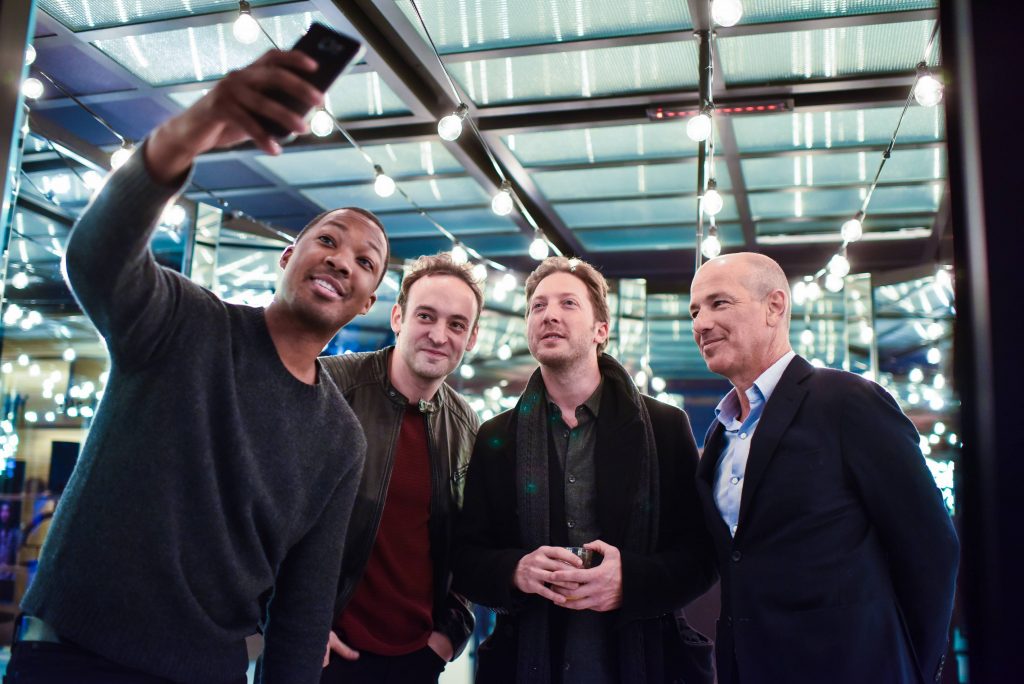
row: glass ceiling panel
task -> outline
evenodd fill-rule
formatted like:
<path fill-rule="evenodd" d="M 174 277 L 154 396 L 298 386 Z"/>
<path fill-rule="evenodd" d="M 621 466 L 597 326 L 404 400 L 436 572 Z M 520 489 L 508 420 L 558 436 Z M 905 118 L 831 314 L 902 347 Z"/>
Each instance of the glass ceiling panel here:
<path fill-rule="evenodd" d="M 518 226 L 508 217 L 497 216 L 487 207 L 476 209 L 445 211 L 441 210 L 431 211 L 430 215 L 449 231 L 457 235 L 519 232 Z M 385 214 L 381 217 L 390 238 L 423 237 L 433 237 L 441 235 L 437 228 L 429 221 L 417 212 Z"/>
<path fill-rule="evenodd" d="M 749 190 L 804 186 L 869 183 L 876 173 L 880 160 L 877 152 L 862 152 L 825 154 L 791 155 L 783 157 L 757 158 L 741 160 L 744 181 Z M 944 178 L 946 174 L 945 150 L 941 147 L 926 149 L 899 149 L 898 145 L 882 171 L 880 182 L 931 180 Z"/>
<path fill-rule="evenodd" d="M 502 140 L 525 166 L 537 166 L 635 160 L 696 156 L 698 145 L 687 138 L 684 123 L 680 121 L 668 121 L 657 123 L 546 131 L 504 135 Z"/>
<path fill-rule="evenodd" d="M 696 191 L 697 163 L 693 162 L 576 169 L 572 170 L 533 172 L 532 177 L 547 198 L 552 201 L 615 196 L 640 196 L 669 193 L 692 194 Z M 730 185 L 727 171 L 723 163 L 718 169 L 719 189 L 728 189 Z"/>
<path fill-rule="evenodd" d="M 793 222 L 771 221 L 757 221 L 756 226 L 756 232 L 758 236 L 769 236 L 815 234 L 830 234 L 835 236 L 835 240 L 839 241 L 839 229 L 844 218 L 840 218 L 830 221 L 807 221 Z M 866 234 L 916 228 L 930 229 L 934 219 L 930 215 L 925 218 L 919 217 L 875 219 L 869 216 L 865 222 L 864 229 Z"/>
<path fill-rule="evenodd" d="M 488 205 L 490 198 L 475 180 L 468 177 L 408 181 L 402 182 L 401 187 L 415 201 L 421 206 L 426 208 L 476 204 Z M 407 210 L 410 206 L 407 200 L 397 193 L 388 198 L 379 197 L 375 192 L 371 183 L 362 185 L 318 188 L 303 190 L 304 195 L 325 209 L 346 206 L 357 206 L 366 208 L 372 211 Z"/>
<path fill-rule="evenodd" d="M 697 203 L 696 197 L 623 200 L 605 202 L 595 201 L 566 204 L 556 204 L 555 209 L 569 228 L 602 227 L 624 227 L 637 225 L 695 223 Z M 724 206 L 717 218 L 722 221 L 735 220 L 737 216 L 735 201 L 731 195 L 723 195 Z"/>
<path fill-rule="evenodd" d="M 788 192 L 755 192 L 748 195 L 753 219 L 813 216 L 853 216 L 861 206 L 863 189 L 834 189 Z M 881 187 L 877 188 L 873 196 L 868 212 L 869 220 L 872 213 L 904 213 L 937 211 L 942 185 L 937 183 L 933 185 Z"/>
<path fill-rule="evenodd" d="M 432 38 L 441 54 L 447 54 L 506 47 L 564 42 L 678 30 L 693 27 L 686 0 L 663 0 L 659 2 L 624 2 L 618 0 L 457 0 L 416 0 Z M 399 6 L 419 33 L 423 36 L 423 30 L 410 0 L 399 0 Z"/>
<path fill-rule="evenodd" d="M 638 251 L 665 250 L 693 248 L 695 244 L 695 227 L 677 225 L 661 227 L 636 227 L 573 231 L 586 250 L 595 252 L 608 251 Z M 719 225 L 719 236 L 724 246 L 737 246 L 743 244 L 742 228 L 736 224 Z"/>
<path fill-rule="evenodd" d="M 230 71 L 247 65 L 274 46 L 262 32 L 252 44 L 242 44 L 232 36 L 232 20 L 214 25 L 195 27 L 96 41 L 91 43 L 131 72 L 151 85 L 163 85 L 219 79 Z M 306 32 L 313 21 L 329 24 L 319 12 L 306 12 L 262 19 L 261 25 L 280 47 L 287 48 Z"/>
<path fill-rule="evenodd" d="M 935 21 L 921 21 L 720 38 L 717 43 L 721 54 L 721 69 L 726 85 L 772 82 L 786 82 L 887 73 L 911 73 L 921 60 Z"/>
<path fill-rule="evenodd" d="M 64 0 L 39 0 L 38 7 L 73 31 L 80 31 L 206 14 L 227 11 L 238 12 L 238 0 L 193 0 L 186 2 L 179 0 L 147 0 L 143 3 L 120 0 L 84 0 L 80 2 L 68 2 Z M 257 6 L 280 4 L 281 0 L 250 0 L 250 5 Z"/>
<path fill-rule="evenodd" d="M 841 147 L 887 145 L 900 117 L 901 107 L 874 108 L 828 112 L 796 112 L 777 114 L 733 116 L 732 120 L 739 150 L 745 153 Z M 924 108 L 914 105 L 909 108 L 900 127 L 896 151 L 901 143 L 941 141 L 945 138 L 944 119 L 941 107 Z"/>
<path fill-rule="evenodd" d="M 361 154 L 352 148 L 336 148 L 332 149 L 297 151 L 277 156 L 261 155 L 256 157 L 256 161 L 283 180 L 294 185 L 303 185 L 332 182 L 373 181 L 374 175 L 373 170 Z M 399 179 L 403 176 L 463 172 L 463 168 L 441 143 L 434 141 L 424 141 L 368 146 L 363 149 L 391 176 Z"/>
<path fill-rule="evenodd" d="M 893 12 L 899 11 L 934 8 L 938 4 L 936 0 L 844 0 L 840 2 L 795 2 L 791 0 L 744 0 L 741 24 L 749 24 L 810 19 Z"/>
<path fill-rule="evenodd" d="M 477 105 L 486 106 L 514 103 L 598 97 L 629 93 L 696 88 L 698 80 L 696 41 L 686 41 L 563 52 L 463 62 L 451 66 L 451 73 Z"/>

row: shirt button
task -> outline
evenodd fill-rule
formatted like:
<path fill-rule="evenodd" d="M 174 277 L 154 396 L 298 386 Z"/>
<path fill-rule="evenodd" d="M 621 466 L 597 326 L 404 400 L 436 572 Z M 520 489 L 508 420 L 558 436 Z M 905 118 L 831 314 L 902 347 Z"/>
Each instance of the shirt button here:
<path fill-rule="evenodd" d="M 737 550 L 731 554 L 731 560 L 734 562 L 738 562 L 741 560 L 742 556 L 741 552 Z"/>
<path fill-rule="evenodd" d="M 569 438 L 569 431 L 564 431 L 563 433 L 563 437 L 567 439 Z"/>
<path fill-rule="evenodd" d="M 746 439 L 747 437 L 747 433 L 743 432 L 744 433 L 740 433 L 739 437 L 742 439 Z"/>
<path fill-rule="evenodd" d="M 567 522 L 567 526 L 571 529 L 575 527 L 576 523 L 575 522 L 571 520 Z"/>
<path fill-rule="evenodd" d="M 570 669 L 570 663 L 566 662 L 568 663 L 565 663 L 564 668 L 565 671 L 569 671 Z"/>
<path fill-rule="evenodd" d="M 569 484 L 570 482 L 571 484 L 576 482 L 576 479 L 574 475 L 569 475 L 568 480 Z"/>
<path fill-rule="evenodd" d="M 730 479 L 730 483 L 734 485 L 735 485 L 739 483 L 739 478 L 735 476 L 734 476 Z"/>

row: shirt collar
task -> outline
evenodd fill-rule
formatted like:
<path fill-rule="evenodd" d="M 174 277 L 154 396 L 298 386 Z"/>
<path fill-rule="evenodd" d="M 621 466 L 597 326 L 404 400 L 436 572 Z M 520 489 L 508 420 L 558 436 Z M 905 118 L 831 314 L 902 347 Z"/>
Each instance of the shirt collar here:
<path fill-rule="evenodd" d="M 757 402 L 766 403 L 770 398 L 782 375 L 795 355 L 794 351 L 790 350 L 776 361 L 757 378 L 751 387 L 746 390 L 747 395 L 752 404 Z M 727 426 L 740 415 L 740 405 L 735 386 L 719 403 L 715 409 L 716 417 L 722 424 Z"/>
<path fill-rule="evenodd" d="M 591 417 L 596 419 L 599 413 L 603 384 L 603 377 L 589 398 L 576 408 L 575 412 L 578 419 L 580 416 L 580 410 L 585 409 L 584 413 L 589 413 Z M 561 409 L 555 404 L 545 392 L 551 415 L 556 416 L 561 416 Z"/>

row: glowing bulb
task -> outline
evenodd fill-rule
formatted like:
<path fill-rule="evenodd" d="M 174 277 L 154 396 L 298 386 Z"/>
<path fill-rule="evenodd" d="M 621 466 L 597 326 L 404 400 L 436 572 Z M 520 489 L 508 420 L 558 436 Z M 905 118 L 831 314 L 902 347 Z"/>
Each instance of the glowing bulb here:
<path fill-rule="evenodd" d="M 800 337 L 800 341 L 802 345 L 808 346 L 813 345 L 815 338 L 814 332 L 808 329 L 806 329 L 801 332 Z"/>
<path fill-rule="evenodd" d="M 545 259 L 549 253 L 549 248 L 547 242 L 538 235 L 531 243 L 528 251 L 530 257 L 538 261 Z"/>
<path fill-rule="evenodd" d="M 824 283 L 827 290 L 834 293 L 838 293 L 843 289 L 845 282 L 842 276 L 830 272 L 826 275 Z"/>
<path fill-rule="evenodd" d="M 635 384 L 639 387 L 645 387 L 647 383 L 648 379 L 648 374 L 643 370 L 639 370 L 634 377 Z"/>
<path fill-rule="evenodd" d="M 861 220 L 854 218 L 843 223 L 841 230 L 841 237 L 846 242 L 854 242 L 860 239 L 863 234 L 863 228 Z"/>
<path fill-rule="evenodd" d="M 933 431 L 935 435 L 941 435 L 945 433 L 946 429 L 946 425 L 941 421 L 939 421 L 934 424 Z"/>
<path fill-rule="evenodd" d="M 14 288 L 19 289 L 23 289 L 28 286 L 29 282 L 29 276 L 24 272 L 20 271 L 11 278 L 11 284 Z"/>
<path fill-rule="evenodd" d="M 29 99 L 36 99 L 43 95 L 44 91 L 43 83 L 40 80 L 33 77 L 29 77 L 24 80 L 21 87 L 21 92 L 23 96 Z"/>
<path fill-rule="evenodd" d="M 22 367 L 28 366 L 30 362 L 30 359 L 27 354 L 22 353 L 18 355 L 17 360 L 18 365 Z"/>
<path fill-rule="evenodd" d="M 440 137 L 447 141 L 455 141 L 461 134 L 463 126 L 463 121 L 469 109 L 465 105 L 461 103 L 455 112 L 440 119 L 437 129 Z"/>
<path fill-rule="evenodd" d="M 487 266 L 483 263 L 476 263 L 472 268 L 472 273 L 473 277 L 476 281 L 481 282 L 485 281 L 487 277 Z"/>
<path fill-rule="evenodd" d="M 310 131 L 318 137 L 327 137 L 334 131 L 334 120 L 330 113 L 322 108 L 316 111 L 310 122 Z"/>
<path fill-rule="evenodd" d="M 112 169 L 116 170 L 126 163 L 135 150 L 126 142 L 117 150 L 111 155 L 110 162 Z"/>
<path fill-rule="evenodd" d="M 0 372 L 7 374 L 13 372 L 13 365 L 9 362 L 4 362 L 0 368 Z"/>
<path fill-rule="evenodd" d="M 511 189 L 507 181 L 504 181 L 497 193 L 493 196 L 491 204 L 492 211 L 497 215 L 501 216 L 505 216 L 511 213 L 514 207 L 514 202 L 511 193 Z"/>
<path fill-rule="evenodd" d="M 251 15 L 248 2 L 240 2 L 240 12 L 232 27 L 232 32 L 236 40 L 244 44 L 252 44 L 257 40 L 261 32 L 259 24 Z"/>
<path fill-rule="evenodd" d="M 71 418 L 76 418 L 78 415 L 78 409 L 73 406 L 66 409 L 66 415 Z"/>
<path fill-rule="evenodd" d="M 497 357 L 501 360 L 506 360 L 510 359 L 512 355 L 512 351 L 511 347 L 507 344 L 502 344 L 497 350 Z"/>
<path fill-rule="evenodd" d="M 384 199 L 394 194 L 396 187 L 395 181 L 389 176 L 383 172 L 382 168 L 378 164 L 375 168 L 376 177 L 374 183 L 374 189 L 376 194 Z"/>
<path fill-rule="evenodd" d="M 712 233 L 702 240 L 701 247 L 701 251 L 704 256 L 709 259 L 712 259 L 718 256 L 721 252 L 721 244 L 719 239 L 716 235 Z"/>
<path fill-rule="evenodd" d="M 475 370 L 472 365 L 468 364 L 463 364 L 460 368 L 460 376 L 465 379 L 469 379 L 473 378 L 475 374 Z"/>
<path fill-rule="evenodd" d="M 38 414 L 33 411 L 27 411 L 24 416 L 26 421 L 32 423 L 37 422 L 38 418 Z"/>
<path fill-rule="evenodd" d="M 908 379 L 913 383 L 918 383 L 922 382 L 923 378 L 923 371 L 919 368 L 915 367 L 910 370 L 908 374 Z"/>
<path fill-rule="evenodd" d="M 184 207 L 175 203 L 167 207 L 162 214 L 161 219 L 161 224 L 164 225 L 177 228 L 183 224 L 187 217 L 187 213 Z"/>
<path fill-rule="evenodd" d="M 939 373 L 934 376 L 933 381 L 933 387 L 936 389 L 941 389 L 945 387 L 945 378 L 943 374 Z"/>
<path fill-rule="evenodd" d="M 454 263 L 459 265 L 464 264 L 468 261 L 468 253 L 464 247 L 460 243 L 455 243 L 450 252 L 451 258 Z"/>
<path fill-rule="evenodd" d="M 941 360 L 941 351 L 936 347 L 932 347 L 928 349 L 926 355 L 926 359 L 929 364 L 934 365 L 938 364 Z"/>
<path fill-rule="evenodd" d="M 712 18 L 718 26 L 729 27 L 734 26 L 741 19 L 743 12 L 743 8 L 740 0 L 712 0 L 711 7 Z"/>
<path fill-rule="evenodd" d="M 515 275 L 509 273 L 505 273 L 502 278 L 500 282 L 502 287 L 507 290 L 512 290 L 518 285 Z"/>
<path fill-rule="evenodd" d="M 939 411 L 943 409 L 945 405 L 944 399 L 939 396 L 934 396 L 929 402 L 929 407 L 934 411 Z"/>
<path fill-rule="evenodd" d="M 55 413 L 52 411 L 47 411 L 44 415 L 44 419 L 48 422 L 54 422 L 54 421 L 56 417 Z"/>
<path fill-rule="evenodd" d="M 75 360 L 77 355 L 75 350 L 69 346 L 63 351 L 62 355 L 63 361 L 70 362 Z"/>
<path fill-rule="evenodd" d="M 942 100 L 944 86 L 939 80 L 929 73 L 925 73 L 918 78 L 914 86 L 913 94 L 915 99 L 919 105 L 926 107 L 932 107 L 938 104 Z"/>
<path fill-rule="evenodd" d="M 821 289 L 817 282 L 813 281 L 807 283 L 805 291 L 807 301 L 813 301 L 819 299 L 822 295 Z"/>
<path fill-rule="evenodd" d="M 658 376 L 651 377 L 651 389 L 655 392 L 661 393 L 665 390 L 667 382 L 662 378 Z"/>
<path fill-rule="evenodd" d="M 29 44 L 26 49 L 25 56 L 25 64 L 29 65 L 33 64 L 36 58 L 37 54 L 35 49 L 33 45 Z"/>
<path fill-rule="evenodd" d="M 102 187 L 104 181 L 102 176 L 94 170 L 88 170 L 83 173 L 82 178 L 83 182 L 87 188 L 94 191 Z"/>
<path fill-rule="evenodd" d="M 716 216 L 722 210 L 724 203 L 722 196 L 717 190 L 714 185 L 710 185 L 704 194 L 702 207 L 705 214 L 712 216 Z"/>
<path fill-rule="evenodd" d="M 710 136 L 711 130 L 711 117 L 704 113 L 700 113 L 690 118 L 686 125 L 686 132 L 688 137 L 695 142 L 700 142 L 705 140 Z"/>
<path fill-rule="evenodd" d="M 849 274 L 851 267 L 847 258 L 841 254 L 835 254 L 828 263 L 828 270 L 830 274 L 837 276 L 841 278 Z"/>

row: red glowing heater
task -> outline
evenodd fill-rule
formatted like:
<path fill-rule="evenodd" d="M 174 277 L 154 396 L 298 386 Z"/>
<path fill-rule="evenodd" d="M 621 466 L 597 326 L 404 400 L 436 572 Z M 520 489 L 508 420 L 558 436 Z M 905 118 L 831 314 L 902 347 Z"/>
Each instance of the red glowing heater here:
<path fill-rule="evenodd" d="M 736 103 L 716 105 L 714 109 L 714 115 L 738 115 L 775 113 L 792 111 L 793 105 L 791 101 L 777 101 L 773 102 Z M 697 115 L 700 111 L 697 105 L 682 107 L 665 107 L 661 106 L 648 108 L 647 113 L 649 119 L 655 121 L 681 119 Z"/>

